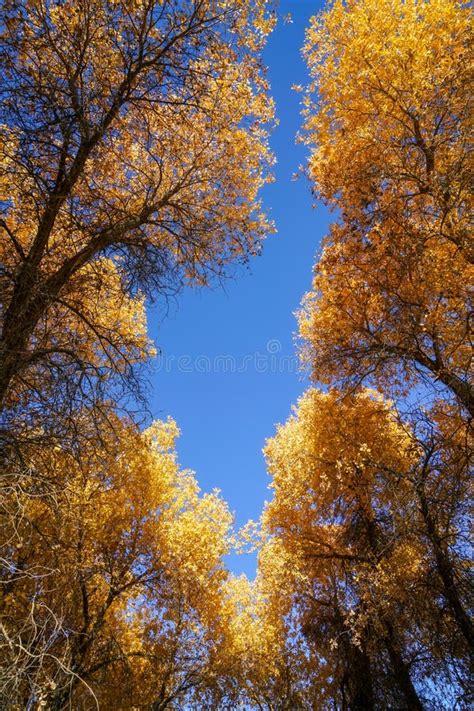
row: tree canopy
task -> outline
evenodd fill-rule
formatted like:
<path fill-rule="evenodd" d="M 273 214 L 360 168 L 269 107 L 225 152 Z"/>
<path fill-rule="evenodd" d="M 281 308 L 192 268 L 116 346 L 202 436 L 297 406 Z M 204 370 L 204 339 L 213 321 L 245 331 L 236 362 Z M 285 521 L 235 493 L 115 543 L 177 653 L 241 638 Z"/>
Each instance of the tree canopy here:
<path fill-rule="evenodd" d="M 470 539 L 473 392 L 471 331 L 473 276 L 471 114 L 472 35 L 470 5 L 452 0 L 336 0 L 310 21 L 303 49 L 308 71 L 300 139 L 309 149 L 307 173 L 314 195 L 336 212 L 314 270 L 313 284 L 298 313 L 300 360 L 313 382 L 264 448 L 272 494 L 259 519 L 235 531 L 233 516 L 218 490 L 201 494 L 195 474 L 180 467 L 176 449 L 178 426 L 171 418 L 144 422 L 142 376 L 157 348 L 147 331 L 146 304 L 184 285 L 204 286 L 228 273 L 231 264 L 256 255 L 273 227 L 260 204 L 259 190 L 271 179 L 272 157 L 267 138 L 275 117 L 261 52 L 277 18 L 271 0 L 3 0 L 0 55 L 0 322 L 0 706 L 13 710 L 118 709 L 259 709 L 269 711 L 427 711 L 471 708 L 473 638 Z M 251 549 L 259 555 L 255 579 L 230 574 L 224 561 L 230 551 Z"/>

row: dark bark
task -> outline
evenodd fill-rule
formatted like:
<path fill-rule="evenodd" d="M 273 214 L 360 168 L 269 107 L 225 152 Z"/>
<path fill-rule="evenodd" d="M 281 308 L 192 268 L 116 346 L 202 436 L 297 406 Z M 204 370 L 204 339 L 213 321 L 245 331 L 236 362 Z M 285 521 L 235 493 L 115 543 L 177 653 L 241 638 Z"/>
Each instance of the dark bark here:
<path fill-rule="evenodd" d="M 387 633 L 385 640 L 385 644 L 391 662 L 394 678 L 404 698 L 407 711 L 423 711 L 424 707 L 420 700 L 412 681 L 408 666 L 402 657 L 393 627 L 389 621 L 385 621 L 385 626 Z"/>
<path fill-rule="evenodd" d="M 432 548 L 436 564 L 436 568 L 442 582 L 444 596 L 449 605 L 451 611 L 459 629 L 466 641 L 471 652 L 474 650 L 474 626 L 462 603 L 457 587 L 452 563 L 448 554 L 443 545 L 424 493 L 422 487 L 417 488 L 420 504 L 420 508 L 426 527 L 426 532 Z"/>
<path fill-rule="evenodd" d="M 370 660 L 368 655 L 363 648 L 358 647 L 349 641 L 346 646 L 347 661 L 348 663 L 344 681 L 345 685 L 344 695 L 346 698 L 346 707 L 348 711 L 370 711 L 375 710 L 372 674 Z"/>
<path fill-rule="evenodd" d="M 394 628 L 390 620 L 387 616 L 381 615 L 381 621 L 386 631 L 385 636 L 383 640 L 387 650 L 391 664 L 393 677 L 405 701 L 407 711 L 423 711 L 423 705 L 420 700 L 412 681 L 409 668 L 403 658 Z M 380 557 L 380 536 L 376 521 L 373 519 L 366 521 L 367 531 L 367 538 L 370 549 L 378 560 Z"/>

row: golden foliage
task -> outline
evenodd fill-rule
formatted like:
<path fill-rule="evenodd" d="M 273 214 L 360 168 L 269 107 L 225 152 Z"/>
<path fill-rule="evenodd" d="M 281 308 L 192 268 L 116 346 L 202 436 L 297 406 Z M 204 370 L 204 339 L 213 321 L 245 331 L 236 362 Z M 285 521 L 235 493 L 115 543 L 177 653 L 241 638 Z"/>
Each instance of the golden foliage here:
<path fill-rule="evenodd" d="M 120 709 L 159 702 L 160 696 L 178 699 L 201 683 L 209 637 L 219 606 L 221 584 L 227 577 L 221 560 L 228 551 L 228 536 L 232 518 L 224 502 L 215 494 L 200 496 L 194 474 L 179 469 L 173 447 L 178 431 L 174 421 L 158 422 L 141 434 L 131 423 L 122 422 L 112 416 L 115 432 L 100 446 L 82 450 L 79 458 L 59 447 L 32 452 L 28 463 L 30 487 L 26 482 L 22 494 L 14 493 L 22 514 L 15 529 L 4 526 L 1 537 L 16 549 L 12 570 L 16 570 L 2 594 L 2 620 L 10 645 L 7 662 L 22 672 L 1 692 L 12 699 L 43 699 L 48 707 L 60 707 L 71 698 L 73 704 L 92 703 L 94 695 L 102 706 Z M 49 494 L 37 495 L 40 481 L 50 481 Z M 41 649 L 42 638 L 49 640 L 46 651 Z M 83 413 L 82 427 L 87 428 L 87 412 Z M 36 647 L 39 653 L 28 658 L 28 653 Z M 31 635 L 38 637 L 32 646 Z"/>
<path fill-rule="evenodd" d="M 124 300 L 126 310 L 142 311 L 142 291 L 155 296 L 184 281 L 202 285 L 232 262 L 258 252 L 263 238 L 272 228 L 262 211 L 257 194 L 269 177 L 272 158 L 266 141 L 274 110 L 258 55 L 273 24 L 266 0 L 249 4 L 242 2 L 125 2 L 92 0 L 69 3 L 25 2 L 23 8 L 6 2 L 2 28 L 4 89 L 0 147 L 0 183 L 9 192 L 2 204 L 0 256 L 3 266 L 1 289 L 4 317 L 1 346 L 0 398 L 15 405 L 14 388 L 22 390 L 29 378 L 71 379 L 74 368 L 90 375 L 97 364 L 70 344 L 69 349 L 55 339 L 62 323 L 71 321 L 91 350 L 104 354 L 107 371 L 122 374 L 119 363 L 143 348 L 114 321 L 105 325 L 94 311 L 111 289 L 115 292 L 112 307 Z M 118 353 L 117 363 L 110 356 L 110 348 Z M 144 330 L 142 314 L 137 331 Z"/>
<path fill-rule="evenodd" d="M 425 372 L 448 388 L 472 414 L 474 405 L 470 370 L 471 346 L 469 331 L 473 255 L 470 229 L 472 164 L 468 147 L 471 118 L 468 87 L 470 72 L 470 8 L 457 2 L 435 0 L 425 3 L 388 0 L 381 3 L 365 0 L 361 2 L 336 2 L 329 10 L 313 20 L 306 38 L 305 55 L 313 80 L 306 93 L 304 141 L 311 147 L 309 174 L 317 194 L 340 211 L 340 221 L 333 226 L 316 270 L 313 289 L 306 297 L 300 319 L 301 334 L 307 343 L 303 350 L 317 380 L 359 383 L 367 378 L 388 392 L 393 386 L 403 392 Z"/>

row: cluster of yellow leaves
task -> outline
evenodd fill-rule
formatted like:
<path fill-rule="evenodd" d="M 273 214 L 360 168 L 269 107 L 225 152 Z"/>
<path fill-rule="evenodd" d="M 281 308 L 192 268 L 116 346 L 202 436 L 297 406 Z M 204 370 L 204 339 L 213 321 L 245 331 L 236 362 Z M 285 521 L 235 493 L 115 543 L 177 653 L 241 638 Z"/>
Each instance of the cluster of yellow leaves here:
<path fill-rule="evenodd" d="M 99 701 L 117 709 L 156 701 L 162 683 L 167 695 L 180 697 L 180 686 L 187 673 L 197 678 L 205 665 L 205 643 L 220 607 L 221 586 L 226 576 L 222 561 L 229 548 L 228 540 L 232 517 L 217 493 L 201 496 L 193 473 L 180 471 L 173 447 L 178 430 L 174 421 L 156 422 L 143 433 L 112 415 L 115 434 L 105 434 L 101 445 L 82 450 L 80 460 L 62 448 L 32 451 L 28 465 L 32 476 L 54 482 L 49 496 L 37 496 L 25 485 L 21 502 L 23 520 L 16 530 L 2 531 L 17 547 L 17 569 L 34 562 L 37 575 L 21 577 L 2 601 L 4 619 L 12 630 L 27 620 L 30 597 L 42 590 L 37 624 L 51 624 L 46 611 L 52 611 L 68 635 L 60 634 L 50 649 L 51 659 L 62 659 L 63 670 L 72 669 L 93 690 Z M 70 681 L 52 661 L 43 665 L 41 683 L 51 704 Z M 102 671 L 119 679 L 126 667 L 127 684 L 102 684 Z M 90 697 L 87 686 L 73 684 L 75 703 Z M 83 413 L 83 429 L 88 429 L 87 413 Z"/>
<path fill-rule="evenodd" d="M 37 387 L 42 395 L 63 377 L 87 377 L 90 383 L 112 374 L 129 375 L 131 365 L 153 353 L 146 338 L 143 295 L 155 296 L 188 281 L 202 286 L 231 263 L 259 252 L 263 238 L 274 228 L 262 210 L 257 193 L 271 178 L 272 155 L 267 141 L 274 110 L 259 53 L 274 23 L 268 0 L 185 3 L 92 1 L 85 3 L 26 3 L 23 10 L 8 5 L 2 35 L 6 48 L 2 58 L 6 78 L 5 121 L 0 130 L 0 189 L 9 186 L 2 213 L 0 255 L 4 269 L 0 286 L 5 317 L 1 343 L 0 400 L 16 406 L 16 398 Z M 55 340 L 64 323 L 64 339 Z"/>
<path fill-rule="evenodd" d="M 377 476 L 380 470 L 406 472 L 413 461 L 412 446 L 408 434 L 398 424 L 388 406 L 377 393 L 369 391 L 350 397 L 336 390 L 325 393 L 310 389 L 302 398 L 294 415 L 277 431 L 277 435 L 266 445 L 265 452 L 276 498 L 267 508 L 265 519 L 274 530 L 278 530 L 280 516 L 285 532 L 295 531 L 301 539 L 306 523 L 310 526 L 314 515 L 322 516 L 327 512 L 348 507 L 356 509 L 362 506 L 369 512 L 373 504 L 372 496 L 377 490 Z M 315 499 L 317 499 L 317 513 L 315 509 Z"/>
<path fill-rule="evenodd" d="M 382 641 L 387 635 L 387 626 L 395 619 L 400 633 L 408 622 L 414 594 L 426 574 L 427 549 L 412 520 L 417 511 L 415 486 L 411 475 L 419 460 L 420 451 L 410 430 L 401 423 L 393 406 L 374 391 L 365 390 L 351 395 L 334 389 L 326 393 L 312 389 L 304 394 L 290 418 L 267 443 L 264 450 L 275 495 L 264 511 L 262 524 L 267 540 L 259 560 L 259 572 L 265 581 L 268 611 L 277 619 L 288 620 L 291 612 L 297 631 L 297 643 L 300 654 L 306 649 L 306 672 L 313 681 L 312 699 L 318 699 L 321 708 L 329 707 L 340 691 L 341 671 L 350 658 L 343 655 L 341 645 L 343 639 L 355 649 L 367 650 L 369 628 Z M 286 628 L 287 645 L 291 634 Z"/>
<path fill-rule="evenodd" d="M 463 193 L 461 204 L 468 200 L 467 176 L 462 169 L 454 176 L 449 175 L 465 150 L 462 134 L 456 141 L 446 140 L 453 128 L 467 134 L 469 120 L 466 91 L 469 69 L 470 12 L 466 6 L 453 0 L 432 0 L 424 4 L 416 0 L 348 1 L 337 0 L 329 10 L 314 18 L 306 35 L 305 56 L 314 81 L 310 86 L 306 101 L 306 139 L 313 148 L 310 164 L 310 173 L 321 196 L 327 199 L 337 198 L 349 212 L 363 208 L 363 187 L 369 200 L 374 189 L 383 185 L 383 193 L 376 196 L 388 202 L 395 197 L 434 203 L 420 194 L 419 188 L 427 180 L 433 179 L 437 191 L 442 189 L 442 177 L 458 181 L 458 187 Z M 435 175 L 426 175 L 426 150 L 436 153 Z M 312 91 L 317 91 L 316 104 L 312 100 Z"/>
<path fill-rule="evenodd" d="M 292 560 L 276 538 L 272 538 L 259 550 L 259 564 L 257 578 L 251 582 L 245 575 L 230 577 L 223 588 L 223 601 L 217 629 L 215 653 L 211 668 L 216 681 L 216 690 L 211 698 L 218 708 L 237 707 L 248 704 L 252 706 L 286 704 L 288 708 L 310 708 L 316 698 L 310 676 L 311 664 L 304 650 L 291 640 L 291 623 L 284 614 L 291 612 L 288 599 L 282 592 L 282 582 L 285 578 L 295 580 L 292 570 Z"/>
<path fill-rule="evenodd" d="M 469 154 L 470 114 L 468 91 L 470 64 L 470 8 L 453 0 L 364 2 L 339 2 L 313 20 L 307 34 L 304 53 L 313 79 L 305 96 L 305 141 L 311 148 L 309 174 L 318 196 L 340 210 L 340 222 L 333 225 L 320 261 L 315 270 L 313 290 L 306 297 L 300 319 L 304 358 L 310 363 L 315 379 L 328 383 L 335 380 L 357 382 L 367 378 L 389 391 L 394 385 L 403 391 L 423 371 L 453 390 L 467 408 L 472 408 L 472 393 L 467 393 L 471 353 L 468 324 L 472 298 L 469 287 L 473 278 L 473 256 L 469 225 L 472 206 L 470 179 L 472 168 Z"/>

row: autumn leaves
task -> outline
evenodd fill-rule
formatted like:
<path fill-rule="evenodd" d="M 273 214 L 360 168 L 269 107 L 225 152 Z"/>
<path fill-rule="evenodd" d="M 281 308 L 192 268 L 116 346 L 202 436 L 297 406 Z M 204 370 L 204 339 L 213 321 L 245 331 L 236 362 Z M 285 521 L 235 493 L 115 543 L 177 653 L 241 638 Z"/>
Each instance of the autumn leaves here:
<path fill-rule="evenodd" d="M 263 237 L 271 228 L 256 195 L 268 178 L 272 159 L 266 142 L 273 109 L 258 54 L 274 21 L 265 2 L 149 1 L 83 0 L 69 3 L 2 2 L 2 96 L 0 125 L 1 195 L 1 283 L 0 400 L 2 408 L 1 609 L 0 706 L 11 708 L 167 708 L 186 703 L 197 690 L 213 687 L 209 663 L 218 617 L 231 518 L 225 504 L 215 495 L 201 496 L 192 473 L 180 471 L 173 452 L 176 425 L 158 422 L 143 433 L 143 391 L 140 368 L 154 352 L 146 328 L 145 299 L 165 296 L 185 283 L 203 284 L 226 271 L 229 264 L 258 252 Z"/>
<path fill-rule="evenodd" d="M 269 605 L 285 611 L 300 635 L 296 650 L 310 665 L 306 687 L 291 679 L 295 708 L 387 709 L 462 708 L 466 701 L 469 661 L 473 646 L 473 627 L 469 614 L 468 533 L 469 470 L 472 453 L 471 417 L 473 412 L 471 322 L 472 255 L 469 234 L 470 117 L 467 87 L 469 67 L 469 14 L 454 2 L 339 2 L 313 20 L 303 49 L 313 79 L 304 95 L 304 140 L 311 149 L 308 171 L 317 196 L 339 211 L 315 269 L 313 289 L 305 298 L 299 317 L 302 358 L 316 383 L 328 385 L 328 391 L 309 390 L 265 449 L 275 495 L 263 516 L 263 536 L 286 563 L 275 562 Z M 294 638 L 288 625 L 284 650 L 295 650 Z"/>
<path fill-rule="evenodd" d="M 426 377 L 451 389 L 471 414 L 473 410 L 472 389 L 469 384 L 470 345 L 469 338 L 469 283 L 472 278 L 472 255 L 465 239 L 470 201 L 468 142 L 470 116 L 467 87 L 469 18 L 454 3 L 430 2 L 425 14 L 412 2 L 403 9 L 389 2 L 380 4 L 355 3 L 347 13 L 339 4 L 309 31 L 305 53 L 316 80 L 306 95 L 305 139 L 312 148 L 309 170 L 318 195 L 340 210 L 342 219 L 333 227 L 315 275 L 314 292 L 307 297 L 308 312 L 301 322 L 302 334 L 311 344 L 313 362 L 318 362 L 317 379 L 329 377 L 351 384 L 367 377 L 385 391 L 402 390 Z M 317 114 L 311 102 L 317 101 Z M 333 331 L 331 321 L 339 324 Z"/>
<path fill-rule="evenodd" d="M 259 524 L 246 530 L 260 551 L 256 580 L 230 577 L 222 561 L 231 544 L 232 516 L 218 494 L 202 495 L 192 473 L 180 470 L 175 453 L 176 425 L 168 420 L 143 429 L 132 415 L 142 396 L 140 368 L 154 351 L 147 335 L 145 301 L 185 283 L 205 284 L 231 262 L 258 253 L 263 236 L 272 229 L 257 199 L 273 161 L 266 142 L 274 111 L 258 55 L 275 20 L 269 2 L 93 1 L 67 3 L 4 3 L 1 58 L 4 78 L 0 119 L 1 275 L 2 324 L 0 390 L 2 406 L 1 607 L 0 700 L 6 708 L 86 708 L 163 710 L 168 708 L 361 709 L 467 708 L 469 656 L 474 637 L 469 605 L 468 504 L 473 402 L 470 331 L 473 252 L 469 229 L 470 191 L 469 12 L 453 1 L 339 0 L 311 21 L 303 48 L 311 79 L 304 93 L 303 139 L 310 149 L 308 175 L 316 195 L 338 211 L 299 315 L 302 360 L 315 382 L 264 449 L 274 492 Z"/>

